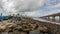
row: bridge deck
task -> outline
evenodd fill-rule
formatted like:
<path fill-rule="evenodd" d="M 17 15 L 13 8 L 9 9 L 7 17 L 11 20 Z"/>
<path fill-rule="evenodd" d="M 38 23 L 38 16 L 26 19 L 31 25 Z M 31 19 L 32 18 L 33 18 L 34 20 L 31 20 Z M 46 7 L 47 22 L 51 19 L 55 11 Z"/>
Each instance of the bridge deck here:
<path fill-rule="evenodd" d="M 34 18 L 32 19 L 37 20 L 43 22 L 49 23 L 53 24 L 60 25 L 60 23 L 56 22 L 54 22 L 47 20 L 40 18 Z"/>

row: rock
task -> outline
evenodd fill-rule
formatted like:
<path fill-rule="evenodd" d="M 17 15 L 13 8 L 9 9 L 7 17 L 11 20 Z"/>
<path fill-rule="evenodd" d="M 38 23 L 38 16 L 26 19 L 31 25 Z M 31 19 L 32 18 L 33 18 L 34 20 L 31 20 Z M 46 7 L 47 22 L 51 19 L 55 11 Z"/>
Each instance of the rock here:
<path fill-rule="evenodd" d="M 2 34 L 8 34 L 8 32 L 2 32 Z"/>
<path fill-rule="evenodd" d="M 48 28 L 44 26 L 40 26 L 39 25 L 38 30 L 45 32 L 49 31 L 48 30 Z"/>
<path fill-rule="evenodd" d="M 16 24 L 12 23 L 1 23 L 0 26 L 0 30 L 6 30 L 7 28 L 16 27 Z"/>
<path fill-rule="evenodd" d="M 6 31 L 10 34 L 28 34 L 27 32 L 29 32 L 29 34 L 31 34 L 40 34 L 38 33 L 43 34 L 43 32 L 47 32 L 48 30 L 49 29 L 45 26 L 38 24 L 41 23 L 37 21 L 30 18 L 25 18 L 27 17 L 23 18 L 22 17 L 19 21 L 19 18 L 14 18 L 16 19 L 12 20 L 12 23 L 8 22 L 5 22 L 5 21 L 2 23 L 0 23 L 0 32 L 4 32 L 2 34 L 6 33 L 7 34 Z"/>
<path fill-rule="evenodd" d="M 19 33 L 22 34 L 26 34 L 28 33 L 22 32 Z"/>
<path fill-rule="evenodd" d="M 38 30 L 33 30 L 28 32 L 30 33 L 28 34 L 39 34 L 41 32 Z"/>
<path fill-rule="evenodd" d="M 13 32 L 8 33 L 11 34 L 13 34 Z"/>
<path fill-rule="evenodd" d="M 34 30 L 36 28 L 36 24 L 31 24 L 32 30 Z"/>
<path fill-rule="evenodd" d="M 13 33 L 15 34 L 19 34 L 21 33 L 17 30 L 14 30 Z"/>

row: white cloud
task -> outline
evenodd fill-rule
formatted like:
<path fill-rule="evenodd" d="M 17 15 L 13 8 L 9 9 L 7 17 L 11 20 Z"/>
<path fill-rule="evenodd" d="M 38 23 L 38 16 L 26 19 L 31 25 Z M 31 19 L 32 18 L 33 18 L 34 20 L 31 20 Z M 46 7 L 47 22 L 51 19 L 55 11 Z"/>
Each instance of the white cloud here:
<path fill-rule="evenodd" d="M 52 6 L 55 8 L 59 8 L 60 7 L 60 3 L 56 4 L 58 5 Z"/>
<path fill-rule="evenodd" d="M 45 15 L 55 14 L 53 13 L 59 13 L 60 11 L 60 0 L 47 0 L 43 3 L 45 3 L 45 6 L 43 6 L 44 10 L 43 9 L 41 10 L 46 12 L 45 13 L 44 15 L 42 13 L 43 17 Z"/>
<path fill-rule="evenodd" d="M 21 12 L 19 13 L 24 12 L 22 14 L 27 11 L 29 12 L 24 14 L 32 16 L 37 12 L 33 12 L 38 9 L 36 8 L 38 8 L 42 5 L 43 5 L 42 1 L 43 3 L 43 0 L 16 0 L 12 1 L 12 0 L 11 1 L 5 0 L 2 1 L 5 2 L 4 7 L 5 11 L 6 9 L 8 14 L 8 12 L 13 13 L 17 13 Z M 30 15 L 30 13 L 31 13 L 31 14 Z"/>
<path fill-rule="evenodd" d="M 10 12 L 12 15 L 13 13 L 21 13 L 22 12 L 22 16 L 24 14 L 24 15 L 28 15 L 28 16 L 35 16 L 36 17 L 37 16 L 37 17 L 42 15 L 52 14 L 52 13 L 57 13 L 57 12 L 60 12 L 60 9 L 59 9 L 60 8 L 60 0 L 3 0 L 4 3 L 4 6 L 3 6 L 6 11 L 6 13 L 10 14 L 8 12 Z M 47 10 L 49 13 L 45 13 Z M 44 12 L 44 14 L 40 14 Z M 41 9 L 42 6 L 44 7 Z M 40 8 L 39 10 L 38 8 Z M 40 12 L 42 12 L 40 13 Z M 44 6 L 43 5 L 44 5 Z"/>
<path fill-rule="evenodd" d="M 7 2 L 7 0 L 2 0 L 3 2 Z"/>
<path fill-rule="evenodd" d="M 26 15 L 31 17 L 35 16 L 33 17 L 40 17 L 41 15 L 39 11 L 37 9 L 36 11 L 30 12 L 26 12 L 22 15 Z"/>

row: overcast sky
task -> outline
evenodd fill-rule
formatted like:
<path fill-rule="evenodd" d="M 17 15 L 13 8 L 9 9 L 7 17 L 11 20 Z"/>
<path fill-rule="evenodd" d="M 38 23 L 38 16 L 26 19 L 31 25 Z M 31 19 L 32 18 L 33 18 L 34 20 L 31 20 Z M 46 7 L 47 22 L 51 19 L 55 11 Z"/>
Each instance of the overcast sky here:
<path fill-rule="evenodd" d="M 3 13 L 5 15 L 12 13 L 11 14 L 21 13 L 20 14 L 29 16 L 38 17 L 50 14 L 60 12 L 60 0 L 0 0 L 0 13 Z"/>

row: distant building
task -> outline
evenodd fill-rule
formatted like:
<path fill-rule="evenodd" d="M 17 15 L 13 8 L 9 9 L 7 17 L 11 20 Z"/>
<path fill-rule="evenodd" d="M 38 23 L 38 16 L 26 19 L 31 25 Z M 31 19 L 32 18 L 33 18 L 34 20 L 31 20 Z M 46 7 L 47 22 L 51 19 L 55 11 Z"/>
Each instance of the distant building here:
<path fill-rule="evenodd" d="M 1 15 L 0 16 L 2 16 L 2 12 Z"/>

